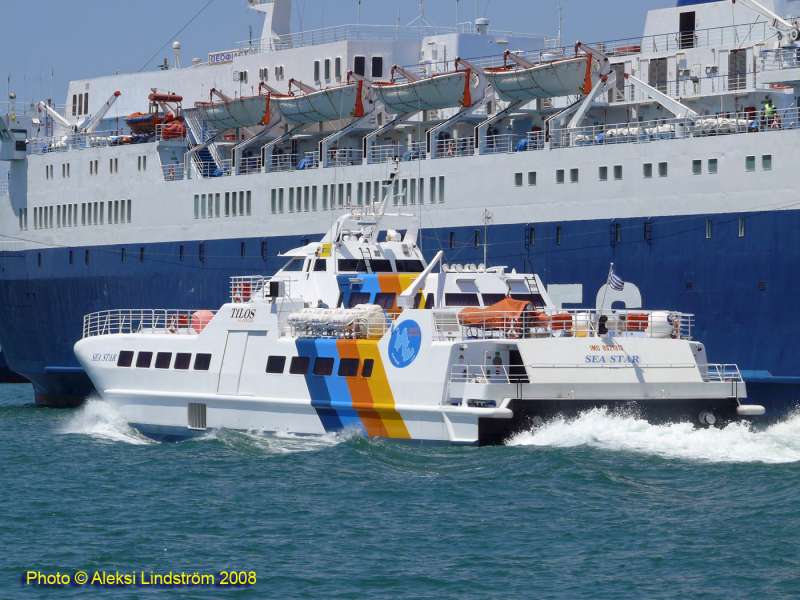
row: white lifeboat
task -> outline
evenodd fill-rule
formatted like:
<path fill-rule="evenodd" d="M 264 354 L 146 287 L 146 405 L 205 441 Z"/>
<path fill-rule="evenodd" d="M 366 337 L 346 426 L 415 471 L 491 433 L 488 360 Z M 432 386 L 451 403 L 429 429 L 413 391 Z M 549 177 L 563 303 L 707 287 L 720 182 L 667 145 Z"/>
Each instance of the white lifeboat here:
<path fill-rule="evenodd" d="M 216 90 L 211 91 L 212 100 L 208 102 L 198 102 L 195 106 L 201 117 L 208 125 L 220 130 L 257 126 L 261 125 L 266 126 L 279 120 L 280 116 L 272 100 L 277 93 L 269 88 L 264 95 L 260 86 L 259 95 L 232 99 Z M 213 101 L 214 96 L 220 98 L 218 102 Z"/>
<path fill-rule="evenodd" d="M 344 84 L 320 90 L 313 89 L 292 78 L 289 83 L 289 94 L 277 96 L 273 95 L 272 102 L 284 118 L 294 123 L 305 124 L 325 122 L 351 118 L 359 118 L 366 115 L 365 96 L 367 87 L 362 79 L 353 79 L 352 74 L 348 74 L 348 82 Z M 293 91 L 292 87 L 299 87 L 299 92 Z"/>
<path fill-rule="evenodd" d="M 423 110 L 436 110 L 460 106 L 466 108 L 472 106 L 482 95 L 483 80 L 471 67 L 459 68 L 463 63 L 456 61 L 457 69 L 451 72 L 439 73 L 423 78 L 418 78 L 401 67 L 395 65 L 392 69 L 392 81 L 378 81 L 370 84 L 375 95 L 385 106 L 388 112 L 396 114 L 408 113 Z M 405 81 L 397 81 L 395 75 L 399 72 L 404 76 Z"/>
<path fill-rule="evenodd" d="M 556 60 L 551 62 L 535 64 L 527 63 L 506 50 L 506 64 L 501 67 L 486 68 L 484 74 L 501 98 L 507 102 L 530 101 L 540 98 L 550 98 L 581 94 L 588 94 L 599 77 L 599 71 L 591 56 L 583 56 Z M 516 64 L 507 64 L 510 57 Z"/>

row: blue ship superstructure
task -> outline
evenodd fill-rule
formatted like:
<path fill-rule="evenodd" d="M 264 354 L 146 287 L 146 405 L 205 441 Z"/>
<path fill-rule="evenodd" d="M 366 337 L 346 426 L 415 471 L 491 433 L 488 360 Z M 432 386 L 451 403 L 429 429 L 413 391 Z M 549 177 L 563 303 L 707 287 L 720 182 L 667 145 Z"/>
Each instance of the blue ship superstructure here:
<path fill-rule="evenodd" d="M 793 2 L 687 2 L 648 13 L 643 37 L 566 47 L 546 37 L 494 31 L 486 18 L 456 28 L 355 26 L 291 33 L 289 0 L 250 3 L 266 17 L 262 38 L 181 67 L 177 44 L 175 62 L 158 71 L 71 82 L 64 106 L 17 107 L 33 119 L 22 128 L 5 119 L 0 130 L 0 157 L 9 164 L 8 190 L 0 189 L 0 229 L 10 244 L 0 250 L 0 343 L 9 366 L 32 381 L 42 404 L 67 405 L 81 401 L 92 389 L 71 351 L 85 314 L 113 307 L 207 308 L 221 304 L 230 275 L 257 272 L 271 274 L 287 262 L 280 253 L 320 238 L 342 211 L 375 203 L 387 177 L 397 171 L 392 197 L 397 209 L 419 216 L 420 245 L 429 258 L 441 249 L 450 268 L 486 262 L 541 274 L 554 301 L 567 308 L 667 306 L 697 315 L 697 336 L 719 360 L 741 365 L 752 400 L 779 414 L 800 400 L 800 374 L 787 341 L 799 330 L 791 311 L 800 248 L 794 239 L 800 216 L 794 197 L 794 152 L 800 137 L 796 91 L 800 75 Z M 609 262 L 626 282 L 622 291 L 605 289 Z M 365 255 L 357 265 L 342 265 L 342 271 L 371 270 L 380 257 Z M 469 306 L 491 303 L 466 287 L 459 301 Z"/>

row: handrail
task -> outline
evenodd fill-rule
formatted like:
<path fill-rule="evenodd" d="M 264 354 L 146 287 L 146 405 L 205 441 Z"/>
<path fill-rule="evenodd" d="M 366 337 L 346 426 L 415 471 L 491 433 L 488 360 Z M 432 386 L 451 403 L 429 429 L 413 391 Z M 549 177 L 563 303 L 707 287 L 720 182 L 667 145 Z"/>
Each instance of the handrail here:
<path fill-rule="evenodd" d="M 82 338 L 110 335 L 141 333 L 165 333 L 191 335 L 195 335 L 200 333 L 218 311 L 212 310 L 162 309 L 118 309 L 97 312 L 85 315 L 83 321 Z"/>

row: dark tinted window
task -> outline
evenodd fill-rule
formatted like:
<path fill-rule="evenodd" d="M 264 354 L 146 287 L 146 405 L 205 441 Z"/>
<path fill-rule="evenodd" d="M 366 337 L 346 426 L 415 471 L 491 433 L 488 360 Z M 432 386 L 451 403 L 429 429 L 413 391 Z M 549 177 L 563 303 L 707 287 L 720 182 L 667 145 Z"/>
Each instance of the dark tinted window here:
<path fill-rule="evenodd" d="M 191 353 L 177 353 L 175 359 L 174 368 L 180 370 L 188 370 L 191 362 Z"/>
<path fill-rule="evenodd" d="M 383 77 L 383 57 L 376 56 L 372 58 L 372 78 L 379 78 Z"/>
<path fill-rule="evenodd" d="M 313 371 L 314 375 L 323 376 L 327 376 L 331 375 L 333 371 L 334 359 L 332 358 L 321 357 L 316 359 Z"/>
<path fill-rule="evenodd" d="M 194 366 L 194 370 L 199 371 L 205 371 L 209 370 L 211 359 L 211 354 L 197 354 L 195 360 Z"/>
<path fill-rule="evenodd" d="M 338 262 L 338 268 L 340 272 L 367 272 L 366 261 L 361 259 L 340 259 Z"/>
<path fill-rule="evenodd" d="M 435 294 L 429 294 L 426 296 L 425 303 L 425 309 L 431 309 L 434 307 L 435 303 Z"/>
<path fill-rule="evenodd" d="M 155 367 L 159 369 L 169 369 L 172 357 L 172 353 L 163 352 L 159 352 L 156 357 Z"/>
<path fill-rule="evenodd" d="M 403 273 L 418 273 L 423 271 L 424 267 L 422 262 L 418 260 L 396 260 L 397 271 Z"/>
<path fill-rule="evenodd" d="M 323 272 L 327 270 L 327 260 L 325 259 L 317 259 L 315 263 L 314 270 L 316 272 Z"/>
<path fill-rule="evenodd" d="M 348 377 L 355 377 L 358 373 L 359 363 L 359 359 L 341 359 L 340 362 L 338 373 L 339 376 Z"/>
<path fill-rule="evenodd" d="M 290 373 L 296 375 L 304 375 L 308 372 L 309 362 L 309 357 L 304 357 L 297 356 L 293 357 L 290 366 Z"/>
<path fill-rule="evenodd" d="M 381 273 L 388 272 L 392 272 L 391 264 L 389 260 L 382 259 L 378 260 L 374 259 L 370 261 L 370 266 L 373 272 Z"/>
<path fill-rule="evenodd" d="M 479 301 L 478 294 L 460 293 L 447 293 L 445 296 L 445 301 L 447 306 L 475 307 L 480 305 Z"/>
<path fill-rule="evenodd" d="M 535 307 L 540 307 L 544 306 L 544 302 L 541 296 L 537 294 L 520 294 L 512 293 L 511 297 L 516 300 L 525 301 L 532 303 Z"/>
<path fill-rule="evenodd" d="M 148 368 L 151 366 L 153 354 L 152 352 L 139 352 L 137 356 L 136 365 L 137 368 Z"/>
<path fill-rule="evenodd" d="M 377 293 L 375 303 L 385 309 L 390 309 L 394 307 L 395 303 L 395 294 L 391 293 Z"/>
<path fill-rule="evenodd" d="M 276 374 L 282 374 L 285 369 L 286 357 L 282 356 L 269 356 L 267 361 L 266 372 Z"/>
<path fill-rule="evenodd" d="M 297 258 L 290 261 L 283 269 L 284 271 L 289 272 L 298 272 L 302 271 L 305 259 L 301 258 Z"/>
<path fill-rule="evenodd" d="M 365 76 L 366 74 L 366 57 L 362 56 L 354 56 L 354 72 L 356 75 Z"/>
<path fill-rule="evenodd" d="M 362 377 L 366 378 L 371 377 L 374 367 L 374 359 L 365 359 L 363 365 L 362 373 Z"/>
<path fill-rule="evenodd" d="M 130 351 L 121 351 L 119 354 L 117 364 L 118 367 L 129 367 L 132 365 L 134 352 Z"/>
<path fill-rule="evenodd" d="M 506 294 L 483 294 L 483 302 L 485 306 L 490 306 L 499 302 L 506 298 Z"/>
<path fill-rule="evenodd" d="M 371 294 L 364 292 L 351 292 L 348 304 L 348 308 L 352 308 L 357 305 L 370 303 Z"/>

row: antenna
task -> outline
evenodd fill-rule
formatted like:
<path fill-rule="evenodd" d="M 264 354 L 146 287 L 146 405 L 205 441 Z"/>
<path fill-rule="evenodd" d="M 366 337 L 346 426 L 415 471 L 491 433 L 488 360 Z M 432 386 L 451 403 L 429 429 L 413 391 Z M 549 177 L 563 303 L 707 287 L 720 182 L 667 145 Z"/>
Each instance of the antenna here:
<path fill-rule="evenodd" d="M 426 0 L 418 0 L 418 16 L 407 25 L 410 26 L 414 26 L 414 25 L 426 27 L 430 27 L 431 23 L 427 20 L 426 15 Z"/>
<path fill-rule="evenodd" d="M 357 0 L 357 24 L 361 24 L 361 22 L 362 0 Z"/>
<path fill-rule="evenodd" d="M 562 42 L 563 24 L 563 6 L 561 0 L 557 0 L 557 7 L 558 23 L 557 36 L 558 40 L 557 44 L 558 48 L 563 46 Z"/>

